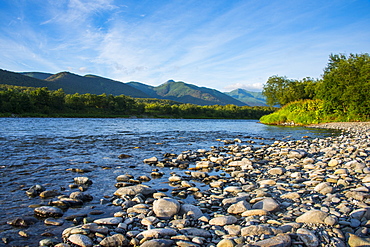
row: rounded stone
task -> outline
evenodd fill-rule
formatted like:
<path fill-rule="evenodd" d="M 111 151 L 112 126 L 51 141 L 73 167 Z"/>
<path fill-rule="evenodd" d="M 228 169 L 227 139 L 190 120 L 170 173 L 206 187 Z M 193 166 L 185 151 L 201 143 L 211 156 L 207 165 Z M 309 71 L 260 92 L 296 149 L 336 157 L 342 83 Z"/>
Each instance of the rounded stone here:
<path fill-rule="evenodd" d="M 141 220 L 141 224 L 145 225 L 147 226 L 156 224 L 159 220 L 159 219 L 153 216 L 148 216 L 150 217 L 146 217 Z"/>
<path fill-rule="evenodd" d="M 318 210 L 312 210 L 305 212 L 305 213 L 297 218 L 296 217 L 296 222 L 299 223 L 306 223 L 321 224 L 325 223 L 324 221 L 328 214 L 322 211 Z"/>
<path fill-rule="evenodd" d="M 94 223 L 98 224 L 111 225 L 119 225 L 117 224 L 122 223 L 123 219 L 122 217 L 110 217 L 108 218 L 103 218 L 94 220 Z"/>
<path fill-rule="evenodd" d="M 301 229 L 297 229 L 296 234 L 297 232 L 298 237 L 304 242 L 305 246 L 310 247 L 316 247 L 318 246 L 320 242 L 319 240 L 313 232 L 309 230 L 304 228 L 299 228 Z"/>
<path fill-rule="evenodd" d="M 88 185 L 92 184 L 92 181 L 87 177 L 76 177 L 74 178 L 74 182 L 75 184 L 84 185 Z"/>
<path fill-rule="evenodd" d="M 234 247 L 235 245 L 235 243 L 230 239 L 222 239 L 217 245 L 217 247 Z"/>
<path fill-rule="evenodd" d="M 173 216 L 179 212 L 180 208 L 180 204 L 177 200 L 170 198 L 161 198 L 153 202 L 153 210 L 156 216 L 160 218 L 169 218 Z"/>
<path fill-rule="evenodd" d="M 291 239 L 289 235 L 290 234 L 278 234 L 278 235 L 264 240 L 258 241 L 253 244 L 253 246 L 257 246 L 274 247 L 272 246 L 281 247 L 286 247 L 291 246 Z"/>
<path fill-rule="evenodd" d="M 262 186 L 267 186 L 265 185 L 271 186 L 276 185 L 276 181 L 275 180 L 267 179 L 268 180 L 263 180 L 259 181 L 259 184 Z"/>
<path fill-rule="evenodd" d="M 39 246 L 53 246 L 57 244 L 59 242 L 55 239 L 43 239 L 39 241 Z"/>
<path fill-rule="evenodd" d="M 331 193 L 333 192 L 333 188 L 330 184 L 329 182 L 325 182 L 321 183 L 315 186 L 314 190 L 324 195 L 329 194 L 327 193 Z"/>
<path fill-rule="evenodd" d="M 162 228 L 156 228 L 154 229 L 146 230 L 142 232 L 140 232 L 137 236 L 138 238 L 142 237 L 147 238 L 156 238 L 172 236 L 178 235 L 176 231 L 172 229 Z"/>
<path fill-rule="evenodd" d="M 92 247 L 94 243 L 93 242 L 88 236 L 80 234 L 74 234 L 70 236 L 69 235 L 68 239 L 70 242 L 78 246 L 85 247 Z"/>
<path fill-rule="evenodd" d="M 254 209 L 261 209 L 265 210 L 269 212 L 274 212 L 279 210 L 279 204 L 272 198 L 266 198 L 256 203 L 251 207 Z"/>
<path fill-rule="evenodd" d="M 338 221 L 336 217 L 332 216 L 329 216 L 324 219 L 324 223 L 328 225 L 333 226 L 338 223 L 336 222 Z"/>
<path fill-rule="evenodd" d="M 62 219 L 48 218 L 44 220 L 44 224 L 49 225 L 51 225 L 60 226 L 64 224 L 64 220 Z"/>
<path fill-rule="evenodd" d="M 269 214 L 269 212 L 265 210 L 261 209 L 251 209 L 253 210 L 248 210 L 242 213 L 241 216 L 245 217 L 254 216 L 264 216 Z"/>
<path fill-rule="evenodd" d="M 57 207 L 47 206 L 40 206 L 42 207 L 35 208 L 34 211 L 36 215 L 43 217 L 59 217 L 63 216 L 63 210 Z"/>
<path fill-rule="evenodd" d="M 259 236 L 263 234 L 268 235 L 272 235 L 273 233 L 272 229 L 270 227 L 262 225 L 250 225 L 252 226 L 248 226 L 241 229 L 241 235 L 244 236 Z"/>
<path fill-rule="evenodd" d="M 55 190 L 46 190 L 42 192 L 41 192 L 39 196 L 43 198 L 49 198 L 54 197 L 60 195 L 60 192 L 59 192 Z"/>
<path fill-rule="evenodd" d="M 336 159 L 333 159 L 329 161 L 328 166 L 333 167 L 338 165 L 339 163 L 340 162 Z"/>
<path fill-rule="evenodd" d="M 140 184 L 131 186 L 123 187 L 122 187 L 115 191 L 114 195 L 118 196 L 133 195 L 141 194 L 145 195 L 149 195 L 155 193 L 156 191 L 148 186 Z"/>
<path fill-rule="evenodd" d="M 229 225 L 233 224 L 237 222 L 237 218 L 233 216 L 219 216 L 221 217 L 216 217 L 211 219 L 209 222 L 210 225 L 215 225 L 222 226 Z"/>
<path fill-rule="evenodd" d="M 244 212 L 250 209 L 251 209 L 251 207 L 249 203 L 243 200 L 231 205 L 227 210 L 228 213 L 233 214 L 239 214 Z"/>
<path fill-rule="evenodd" d="M 171 176 L 168 178 L 169 182 L 179 182 L 183 179 L 179 176 L 175 175 L 173 176 Z"/>
<path fill-rule="evenodd" d="M 279 167 L 274 167 L 276 168 L 270 168 L 272 169 L 268 170 L 268 174 L 273 175 L 283 175 L 285 171 L 283 168 Z"/>
<path fill-rule="evenodd" d="M 370 246 L 370 238 L 362 238 L 353 234 L 349 233 L 348 245 L 351 247 L 357 247 L 366 246 Z"/>
<path fill-rule="evenodd" d="M 111 236 L 109 236 L 105 238 L 99 243 L 101 246 L 108 247 L 122 246 L 126 246 L 128 245 L 128 241 L 126 237 L 124 235 L 120 234 L 115 234 Z"/>
<path fill-rule="evenodd" d="M 182 204 L 179 213 L 179 215 L 185 215 L 190 217 L 196 220 L 203 216 L 203 212 L 197 206 L 190 204 Z"/>
<path fill-rule="evenodd" d="M 169 247 L 174 246 L 174 242 L 173 240 L 165 239 L 154 239 L 146 241 L 139 247 Z"/>

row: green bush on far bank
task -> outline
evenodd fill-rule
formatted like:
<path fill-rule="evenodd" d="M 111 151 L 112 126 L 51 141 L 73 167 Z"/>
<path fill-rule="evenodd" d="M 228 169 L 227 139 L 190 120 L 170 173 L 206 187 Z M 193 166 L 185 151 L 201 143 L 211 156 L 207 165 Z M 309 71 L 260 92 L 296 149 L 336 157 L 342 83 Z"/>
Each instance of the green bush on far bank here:
<path fill-rule="evenodd" d="M 261 123 L 273 125 L 305 125 L 321 123 L 326 122 L 335 122 L 366 121 L 370 120 L 362 116 L 351 114 L 352 113 L 343 114 L 343 112 L 334 113 L 329 115 L 325 113 L 324 107 L 325 107 L 324 101 L 319 99 L 313 100 L 301 100 L 292 102 L 284 106 L 276 112 L 261 117 L 260 120 Z"/>

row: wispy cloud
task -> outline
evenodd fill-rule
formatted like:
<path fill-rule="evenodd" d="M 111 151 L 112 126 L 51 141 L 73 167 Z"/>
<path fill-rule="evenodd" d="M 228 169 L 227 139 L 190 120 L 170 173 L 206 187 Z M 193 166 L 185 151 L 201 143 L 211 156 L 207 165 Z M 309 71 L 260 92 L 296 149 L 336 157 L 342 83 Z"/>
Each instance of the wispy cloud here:
<path fill-rule="evenodd" d="M 363 1 L 350 2 L 338 0 L 327 2 L 306 2 L 290 0 L 268 2 L 251 0 L 245 1 L 176 1 L 144 2 L 129 0 L 123 2 L 116 0 L 65 0 L 55 1 L 23 0 L 17 1 L 5 0 L 7 8 L 1 9 L 0 46 L 3 52 L 0 56 L 0 67 L 12 70 L 40 70 L 54 72 L 70 69 L 77 73 L 92 73 L 126 82 L 134 80 L 157 86 L 170 78 L 221 90 L 232 89 L 236 86 L 253 90 L 259 90 L 270 75 L 285 75 L 290 78 L 319 77 L 326 64 L 330 53 L 352 52 L 356 53 L 367 52 L 370 48 L 370 32 L 367 27 L 370 23 L 370 18 L 364 9 L 370 7 L 370 3 Z"/>

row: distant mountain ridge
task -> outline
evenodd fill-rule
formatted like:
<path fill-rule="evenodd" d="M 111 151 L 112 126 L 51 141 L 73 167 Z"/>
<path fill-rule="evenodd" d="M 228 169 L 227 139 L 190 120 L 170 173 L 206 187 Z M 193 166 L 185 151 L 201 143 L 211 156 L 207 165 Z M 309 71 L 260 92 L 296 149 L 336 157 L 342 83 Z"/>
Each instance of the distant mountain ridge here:
<path fill-rule="evenodd" d="M 246 104 L 231 97 L 214 89 L 207 88 L 185 83 L 180 81 L 170 80 L 156 87 L 148 86 L 144 84 L 138 83 L 131 83 L 139 89 L 156 98 L 173 100 L 184 103 L 190 103 L 200 105 L 214 105 L 218 104 L 223 105 L 232 104 L 240 106 L 244 106 Z"/>
<path fill-rule="evenodd" d="M 200 105 L 222 105 L 233 104 L 239 106 L 243 106 L 248 105 L 252 106 L 257 105 L 266 105 L 259 93 L 246 91 L 242 89 L 238 89 L 228 93 L 224 93 L 214 89 L 203 87 L 199 87 L 195 85 L 179 81 L 170 80 L 156 87 L 147 85 L 139 82 L 131 82 L 125 83 L 94 75 L 88 75 L 82 76 L 68 72 L 60 72 L 56 74 L 37 72 L 26 72 L 18 73 L 0 69 L 0 84 L 5 84 L 18 86 L 37 87 L 47 87 L 51 90 L 57 90 L 62 88 L 65 93 L 70 94 L 78 93 L 83 94 L 88 93 L 100 95 L 101 94 L 124 95 L 136 98 L 149 98 L 166 99 L 184 103 L 188 103 Z"/>
<path fill-rule="evenodd" d="M 234 98 L 251 106 L 267 106 L 266 101 L 266 97 L 261 93 L 263 92 L 256 92 L 248 91 L 244 89 L 236 89 L 230 92 L 226 92 L 224 93 Z"/>

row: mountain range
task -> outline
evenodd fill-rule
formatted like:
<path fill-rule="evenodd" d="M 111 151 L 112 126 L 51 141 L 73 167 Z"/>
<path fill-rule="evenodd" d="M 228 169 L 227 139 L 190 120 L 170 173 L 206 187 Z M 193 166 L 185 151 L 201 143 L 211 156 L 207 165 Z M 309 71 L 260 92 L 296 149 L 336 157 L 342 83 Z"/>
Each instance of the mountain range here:
<path fill-rule="evenodd" d="M 68 72 L 62 72 L 55 74 L 36 72 L 26 72 L 18 73 L 0 69 L 0 84 L 4 84 L 17 86 L 38 87 L 46 87 L 51 90 L 57 90 L 62 88 L 65 93 L 70 94 L 78 93 L 81 94 L 89 93 L 94 94 L 101 94 L 124 95 L 136 98 L 149 98 L 166 99 L 184 103 L 188 103 L 200 105 L 222 105 L 233 104 L 239 106 L 265 106 L 266 102 L 264 97 L 261 92 L 253 92 L 242 89 L 238 89 L 224 93 L 211 88 L 201 87 L 183 82 L 170 80 L 156 87 L 137 82 L 129 82 L 125 83 L 94 75 L 89 75 L 82 76 Z"/>

